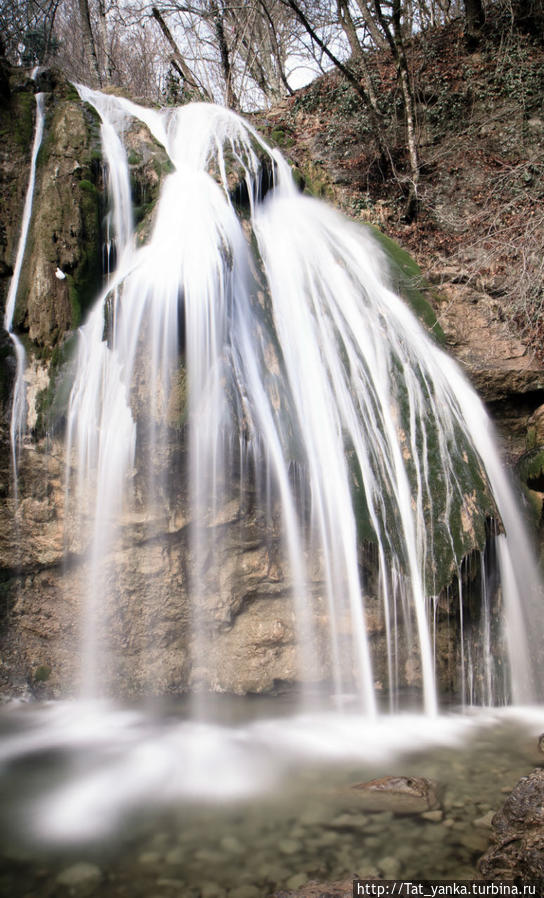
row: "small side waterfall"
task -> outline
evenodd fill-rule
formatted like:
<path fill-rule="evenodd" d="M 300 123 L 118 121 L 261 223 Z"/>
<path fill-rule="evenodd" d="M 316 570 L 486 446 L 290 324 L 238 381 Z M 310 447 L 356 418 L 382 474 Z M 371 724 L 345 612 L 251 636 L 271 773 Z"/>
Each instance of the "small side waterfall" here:
<path fill-rule="evenodd" d="M 37 157 L 42 141 L 44 125 L 44 95 L 38 92 L 35 96 L 36 102 L 36 118 L 33 145 L 31 155 L 30 171 L 22 218 L 21 228 L 15 263 L 7 297 L 4 316 L 4 328 L 9 334 L 15 350 L 16 358 L 16 375 L 13 396 L 10 430 L 11 447 L 13 464 L 13 478 L 15 494 L 17 498 L 18 480 L 18 448 L 24 434 L 26 409 L 24 375 L 26 364 L 26 353 L 22 342 L 13 329 L 13 321 L 21 271 L 24 259 L 31 218 L 35 183 Z M 38 70 L 34 70 L 32 74 L 33 80 Z"/>
<path fill-rule="evenodd" d="M 452 361 L 440 350 L 385 282 L 381 254 L 371 237 L 320 202 L 298 194 L 284 159 L 233 112 L 201 103 L 161 113 L 81 87 L 79 95 L 100 113 L 112 204 L 110 217 L 118 264 L 80 333 L 76 372 L 68 414 L 67 456 L 78 472 L 66 485 L 81 528 L 90 527 L 90 568 L 84 630 L 84 683 L 91 694 L 108 688 L 97 674 L 105 665 L 108 646 L 97 639 L 97 619 L 114 613 L 118 589 L 114 555 L 122 521 L 138 515 L 151 535 L 159 518 L 168 519 L 167 478 L 173 431 L 183 434 L 180 471 L 188 537 L 192 686 L 214 687 L 214 669 L 202 680 L 199 670 L 209 651 L 208 636 L 229 553 L 227 515 L 241 521 L 249 503 L 256 526 L 273 527 L 282 535 L 272 554 L 292 595 L 297 647 L 294 677 L 309 685 L 330 678 L 335 696 L 356 692 L 367 715 L 376 714 L 376 665 L 384 669 L 394 709 L 401 663 L 416 647 L 425 709 L 431 716 L 438 711 L 434 625 L 438 597 L 464 553 L 477 544 L 473 531 L 478 512 L 499 517 L 506 533 L 497 537 L 505 614 L 502 637 L 507 643 L 511 684 L 497 691 L 489 650 L 485 655 L 482 689 L 477 696 L 470 674 L 474 656 L 462 650 L 464 698 L 494 703 L 510 691 L 517 701 L 532 701 L 535 687 L 527 643 L 527 608 L 541 588 L 512 492 L 503 474 L 484 407 Z M 148 245 L 133 248 L 127 157 L 122 145 L 123 129 L 129 116 L 143 120 L 166 149 L 176 170 L 165 179 Z M 370 603 L 384 622 L 387 659 L 375 657 L 368 619 Z M 246 185 L 249 218 L 237 214 L 232 183 Z M 490 640 L 489 604 L 483 610 L 480 644 Z M 153 615 L 142 595 L 141 613 L 149 618 L 149 651 L 153 646 Z M 274 187 L 262 198 L 262 170 L 273 172 Z M 370 570 L 365 553 L 374 555 L 374 574 Z"/>
<path fill-rule="evenodd" d="M 76 452 L 77 483 L 73 485 L 67 475 L 66 487 L 68 504 L 71 498 L 77 503 L 90 503 L 87 508 L 92 528 L 90 570 L 84 605 L 82 660 L 84 673 L 84 694 L 94 695 L 96 690 L 96 667 L 98 662 L 96 640 L 96 624 L 98 599 L 107 592 L 102 561 L 116 533 L 116 519 L 121 511 L 124 479 L 132 463 L 135 445 L 135 426 L 129 408 L 120 360 L 117 356 L 115 340 L 110 347 L 104 338 L 106 312 L 116 321 L 119 298 L 119 284 L 125 271 L 130 268 L 133 251 L 133 222 L 127 158 L 120 136 L 125 122 L 125 114 L 112 99 L 79 86 L 82 101 L 92 100 L 101 118 L 101 134 L 111 206 L 107 215 L 106 246 L 107 272 L 112 259 L 117 260 L 118 276 L 108 274 L 108 283 L 80 334 L 76 365 L 78 374 L 70 398 L 67 423 L 67 460 Z"/>

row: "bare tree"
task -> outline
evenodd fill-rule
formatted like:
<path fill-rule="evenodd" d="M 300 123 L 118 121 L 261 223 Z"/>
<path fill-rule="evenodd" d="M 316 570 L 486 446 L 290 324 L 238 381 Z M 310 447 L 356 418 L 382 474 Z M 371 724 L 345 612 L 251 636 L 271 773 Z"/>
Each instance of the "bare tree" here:
<path fill-rule="evenodd" d="M 231 27 L 233 51 L 239 58 L 242 73 L 247 73 L 268 101 L 274 101 L 293 93 L 286 76 L 285 66 L 288 52 L 284 35 L 287 26 L 292 35 L 292 23 L 287 21 L 283 7 L 275 0 L 257 0 L 243 5 L 231 4 L 226 7 L 226 14 Z"/>
<path fill-rule="evenodd" d="M 85 57 L 91 74 L 91 79 L 100 86 L 102 86 L 102 78 L 99 66 L 92 26 L 88 0 L 78 0 L 78 4 L 82 37 Z"/>
<path fill-rule="evenodd" d="M 366 0 L 357 0 L 358 10 L 366 9 L 362 22 L 363 27 L 373 18 L 372 33 L 380 32 L 380 44 L 386 43 L 394 62 L 401 91 L 403 104 L 410 175 L 408 179 L 403 179 L 407 196 L 406 217 L 410 220 L 416 216 L 419 202 L 418 191 L 420 171 L 417 139 L 414 95 L 403 37 L 403 8 L 400 0 L 370 0 L 372 7 L 366 5 Z M 310 20 L 310 13 L 315 11 L 315 4 L 308 4 L 305 11 L 300 0 L 283 0 L 296 14 L 313 40 L 352 86 L 366 107 L 383 159 L 389 159 L 393 172 L 395 171 L 385 134 L 383 119 L 366 60 L 369 47 L 364 44 L 365 36 L 372 37 L 369 29 L 360 29 L 353 17 L 349 0 L 334 0 L 338 22 L 341 27 L 351 51 L 351 60 L 343 61 L 336 55 L 319 35 L 318 30 Z M 354 67 L 354 63 L 358 64 L 362 77 Z M 405 0 L 409 6 L 411 0 Z M 332 10 L 332 2 L 328 7 Z"/>
<path fill-rule="evenodd" d="M 206 89 L 198 80 L 187 64 L 169 28 L 166 23 L 162 14 L 157 7 L 152 7 L 151 13 L 153 17 L 158 23 L 164 35 L 172 50 L 173 54 L 171 62 L 189 87 L 195 90 L 202 99 L 211 100 L 210 95 Z"/>
<path fill-rule="evenodd" d="M 416 121 L 414 96 L 404 43 L 403 37 L 401 0 L 392 0 L 390 17 L 384 11 L 385 4 L 384 0 L 373 0 L 377 20 L 389 45 L 396 68 L 402 95 L 406 127 L 407 143 L 411 176 L 408 192 L 408 200 L 406 214 L 409 220 L 413 219 L 417 214 L 419 200 L 418 193 L 420 169 L 416 130 Z"/>

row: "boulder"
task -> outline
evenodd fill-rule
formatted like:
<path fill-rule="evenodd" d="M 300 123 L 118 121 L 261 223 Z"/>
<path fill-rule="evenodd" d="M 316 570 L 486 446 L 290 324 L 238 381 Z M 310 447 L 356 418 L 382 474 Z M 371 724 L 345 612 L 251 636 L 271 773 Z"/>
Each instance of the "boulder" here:
<path fill-rule="evenodd" d="M 368 782 L 355 784 L 350 789 L 360 807 L 367 811 L 383 812 L 388 811 L 398 815 L 422 814 L 438 807 L 438 800 L 436 792 L 436 786 L 432 781 L 422 777 L 386 776 Z"/>
<path fill-rule="evenodd" d="M 544 885 L 544 769 L 535 769 L 517 783 L 499 811 L 494 816 L 492 822 L 492 844 L 479 862 L 479 870 L 486 879 L 497 880 L 531 881 L 538 889 L 539 895 Z"/>

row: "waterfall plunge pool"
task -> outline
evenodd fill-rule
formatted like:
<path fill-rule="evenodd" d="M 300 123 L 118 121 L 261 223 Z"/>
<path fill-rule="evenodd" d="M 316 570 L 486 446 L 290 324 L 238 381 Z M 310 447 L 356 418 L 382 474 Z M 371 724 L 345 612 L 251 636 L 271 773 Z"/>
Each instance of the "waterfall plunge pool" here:
<path fill-rule="evenodd" d="M 235 699 L 221 696 L 202 704 L 196 720 L 194 702 L 173 702 L 154 709 L 102 703 L 6 704 L 0 715 L 1 862 L 0 894 L 15 898 L 78 895 L 210 898 L 255 898 L 303 885 L 308 880 L 327 882 L 359 877 L 476 878 L 477 862 L 489 843 L 489 812 L 497 810 L 516 781 L 538 763 L 537 737 L 544 728 L 544 708 L 466 709 L 431 717 L 409 712 L 370 720 L 348 710 L 293 713 L 288 699 Z M 438 806 L 429 814 L 398 814 L 396 806 L 366 811 L 352 785 L 388 775 L 428 777 L 437 784 Z"/>

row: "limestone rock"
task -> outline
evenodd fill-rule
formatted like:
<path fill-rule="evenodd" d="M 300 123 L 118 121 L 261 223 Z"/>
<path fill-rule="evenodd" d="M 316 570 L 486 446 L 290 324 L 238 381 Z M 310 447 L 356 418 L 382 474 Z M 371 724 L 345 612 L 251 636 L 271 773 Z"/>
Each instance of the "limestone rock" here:
<path fill-rule="evenodd" d="M 484 877 L 491 880 L 518 879 L 536 884 L 538 889 L 544 888 L 544 770 L 536 769 L 517 783 L 499 811 L 494 815 L 492 823 L 492 839 L 494 843 L 482 857 L 479 864 L 479 868 Z"/>
<path fill-rule="evenodd" d="M 98 122 L 96 116 L 80 102 L 75 90 L 66 83 L 56 87 L 55 94 L 46 94 L 44 135 L 38 159 L 32 219 L 28 236 L 27 256 L 20 280 L 14 319 L 17 328 L 28 332 L 30 339 L 39 346 L 51 348 L 62 341 L 66 332 L 79 324 L 85 310 L 96 294 L 101 279 L 100 212 L 104 187 L 100 165 L 101 153 Z M 55 276 L 58 268 L 67 276 L 63 280 Z"/>

